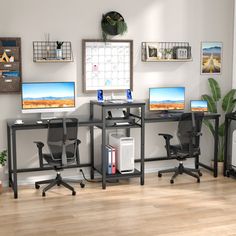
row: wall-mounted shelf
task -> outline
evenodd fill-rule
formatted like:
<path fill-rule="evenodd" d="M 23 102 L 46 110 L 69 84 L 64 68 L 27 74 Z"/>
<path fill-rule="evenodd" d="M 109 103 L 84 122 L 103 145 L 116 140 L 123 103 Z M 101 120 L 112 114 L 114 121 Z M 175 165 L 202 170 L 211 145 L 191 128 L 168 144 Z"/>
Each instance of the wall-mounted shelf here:
<path fill-rule="evenodd" d="M 57 42 L 55 41 L 34 41 L 33 44 L 33 60 L 34 62 L 43 63 L 47 62 L 45 63 L 52 62 L 50 63 L 67 62 L 72 62 L 73 60 L 73 56 L 72 51 L 71 42 L 68 42 L 64 41 L 61 48 L 61 54 L 62 55 L 58 56 L 57 51 Z"/>
<path fill-rule="evenodd" d="M 21 90 L 22 72 L 21 67 L 22 69 L 21 62 L 21 40 L 20 38 L 10 37 L 2 37 L 4 38 L 0 38 L 0 93 L 11 93 L 20 92 Z"/>
<path fill-rule="evenodd" d="M 191 48 L 191 47 L 188 42 L 142 42 L 142 61 L 147 62 L 185 62 L 192 61 Z"/>

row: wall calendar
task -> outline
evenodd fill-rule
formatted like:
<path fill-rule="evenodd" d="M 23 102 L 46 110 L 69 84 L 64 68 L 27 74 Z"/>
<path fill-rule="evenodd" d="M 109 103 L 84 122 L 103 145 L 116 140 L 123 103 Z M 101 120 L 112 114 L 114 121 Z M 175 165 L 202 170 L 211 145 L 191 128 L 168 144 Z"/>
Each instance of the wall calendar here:
<path fill-rule="evenodd" d="M 110 91 L 115 91 L 119 90 L 132 89 L 133 65 L 133 40 L 111 40 L 105 42 L 101 40 L 83 40 L 83 84 L 84 92 L 88 92 L 95 91 L 99 89 Z"/>

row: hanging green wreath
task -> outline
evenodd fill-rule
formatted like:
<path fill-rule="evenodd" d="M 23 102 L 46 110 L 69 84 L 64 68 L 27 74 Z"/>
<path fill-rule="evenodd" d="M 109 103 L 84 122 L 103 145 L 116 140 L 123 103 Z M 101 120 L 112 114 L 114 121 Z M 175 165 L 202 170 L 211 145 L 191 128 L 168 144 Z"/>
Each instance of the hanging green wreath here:
<path fill-rule="evenodd" d="M 120 35 L 124 34 L 127 30 L 127 25 L 123 17 L 120 13 L 113 11 L 112 11 L 103 15 L 101 23 L 101 25 L 103 36 L 104 41 L 108 40 L 107 39 L 107 35 Z"/>

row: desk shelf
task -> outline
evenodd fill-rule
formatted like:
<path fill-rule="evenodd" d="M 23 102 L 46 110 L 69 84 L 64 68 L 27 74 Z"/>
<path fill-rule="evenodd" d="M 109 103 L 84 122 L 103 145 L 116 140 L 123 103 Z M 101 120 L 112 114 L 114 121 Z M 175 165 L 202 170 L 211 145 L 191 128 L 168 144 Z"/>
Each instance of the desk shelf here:
<path fill-rule="evenodd" d="M 61 53 L 60 57 L 58 57 L 57 52 L 57 42 L 55 41 L 34 41 L 33 44 L 33 61 L 39 63 L 56 63 L 67 62 L 71 62 L 73 61 L 73 57 L 72 50 L 71 42 L 64 41 L 61 47 Z"/>
<path fill-rule="evenodd" d="M 192 61 L 191 48 L 190 44 L 187 42 L 142 42 L 142 57 L 141 57 L 143 62 L 188 62 Z"/>
<path fill-rule="evenodd" d="M 96 126 L 102 130 L 102 135 L 101 156 L 96 158 L 96 166 L 95 161 L 94 150 L 92 150 L 92 158 L 91 179 L 95 178 L 94 177 L 94 171 L 98 171 L 102 176 L 102 188 L 105 189 L 106 187 L 106 181 L 110 179 L 115 179 L 117 180 L 125 178 L 129 178 L 140 177 L 140 184 L 143 185 L 144 183 L 144 137 L 145 135 L 144 126 L 145 128 L 144 121 L 145 102 L 134 102 L 130 103 L 126 102 L 121 104 L 108 103 L 110 102 L 99 103 L 96 101 L 90 101 L 90 116 L 92 119 L 95 115 L 94 109 L 96 105 L 101 111 L 101 118 L 102 122 L 101 125 Z M 140 170 L 135 169 L 133 173 L 121 174 L 122 173 L 111 174 L 107 174 L 107 164 L 108 166 L 107 159 L 105 154 L 106 136 L 106 130 L 117 129 L 125 129 L 125 136 L 130 137 L 130 128 L 138 128 L 141 130 L 140 139 Z M 126 109 L 127 116 L 125 118 L 121 118 L 115 119 L 116 118 L 108 119 L 106 117 L 107 113 L 110 109 L 114 109 L 118 109 L 116 108 Z M 135 123 L 128 125 L 109 125 L 108 122 L 112 123 L 113 122 L 126 122 L 131 121 L 131 118 Z M 134 109 L 141 109 L 141 116 L 137 116 L 130 112 Z M 92 142 L 91 146 L 94 147 L 94 130 L 91 126 L 91 142 Z"/>

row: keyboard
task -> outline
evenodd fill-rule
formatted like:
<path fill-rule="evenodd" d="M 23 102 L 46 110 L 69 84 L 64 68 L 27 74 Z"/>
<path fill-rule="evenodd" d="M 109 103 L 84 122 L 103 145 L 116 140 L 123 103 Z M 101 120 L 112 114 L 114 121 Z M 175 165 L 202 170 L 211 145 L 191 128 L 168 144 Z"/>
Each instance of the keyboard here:
<path fill-rule="evenodd" d="M 148 113 L 146 116 L 146 118 L 153 119 L 164 118 L 179 117 L 183 114 L 180 112 L 176 113 L 169 113 L 165 114 L 153 113 Z"/>
<path fill-rule="evenodd" d="M 111 103 L 117 103 L 118 104 L 127 103 L 127 101 L 123 99 L 113 99 L 108 101 Z"/>

